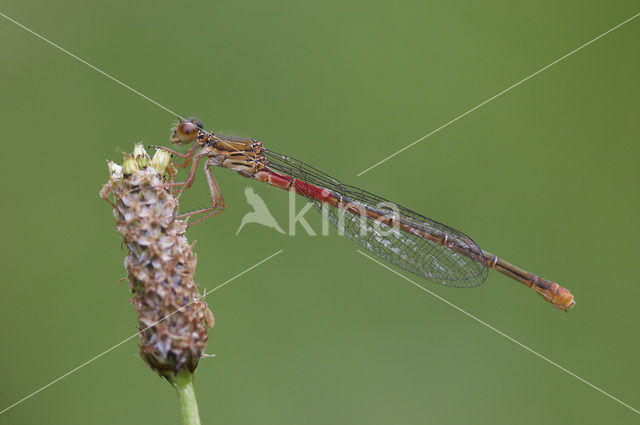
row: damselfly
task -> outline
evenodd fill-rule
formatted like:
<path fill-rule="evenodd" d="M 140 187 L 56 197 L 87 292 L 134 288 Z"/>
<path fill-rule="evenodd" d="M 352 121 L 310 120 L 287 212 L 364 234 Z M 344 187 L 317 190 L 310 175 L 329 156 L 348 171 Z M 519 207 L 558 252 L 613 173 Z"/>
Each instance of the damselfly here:
<path fill-rule="evenodd" d="M 374 254 L 403 269 L 434 282 L 448 286 L 463 287 L 476 287 L 486 280 L 490 267 L 532 288 L 545 299 L 566 312 L 575 304 L 573 296 L 568 290 L 555 283 L 519 268 L 488 252 L 481 250 L 473 240 L 461 232 L 359 188 L 344 183 L 298 160 L 265 148 L 255 139 L 216 134 L 203 130 L 202 123 L 193 117 L 181 122 L 173 131 L 171 142 L 180 145 L 192 144 L 185 154 L 165 147 L 154 146 L 184 158 L 184 162 L 175 166 L 186 169 L 193 160 L 186 182 L 169 183 L 165 186 L 188 188 L 192 185 L 199 161 L 204 159 L 204 170 L 211 195 L 211 207 L 183 214 L 179 217 L 186 217 L 202 214 L 191 226 L 218 214 L 226 207 L 211 167 L 221 166 L 270 185 L 302 195 L 318 207 L 341 232 Z"/>

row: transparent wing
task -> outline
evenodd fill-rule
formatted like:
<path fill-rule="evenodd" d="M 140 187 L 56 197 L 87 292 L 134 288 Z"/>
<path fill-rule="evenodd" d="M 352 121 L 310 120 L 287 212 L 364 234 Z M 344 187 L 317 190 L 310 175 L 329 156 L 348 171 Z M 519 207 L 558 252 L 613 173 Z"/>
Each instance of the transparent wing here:
<path fill-rule="evenodd" d="M 471 287 L 481 285 L 487 277 L 488 269 L 481 250 L 473 240 L 461 232 L 359 188 L 341 183 L 340 181 L 296 159 L 265 149 L 266 166 L 271 170 L 291 176 L 301 181 L 329 191 L 340 200 L 340 206 L 350 205 L 348 208 L 336 208 L 321 200 L 309 189 L 309 193 L 302 192 L 329 220 L 342 233 L 376 255 L 399 267 L 426 279 L 448 286 L 463 287 Z"/>

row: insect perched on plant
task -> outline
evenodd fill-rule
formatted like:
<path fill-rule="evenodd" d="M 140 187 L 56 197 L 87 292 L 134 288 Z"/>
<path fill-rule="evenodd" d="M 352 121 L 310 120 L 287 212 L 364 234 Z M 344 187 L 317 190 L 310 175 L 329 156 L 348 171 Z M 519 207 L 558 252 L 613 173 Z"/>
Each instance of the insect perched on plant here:
<path fill-rule="evenodd" d="M 558 284 L 521 269 L 479 248 L 473 240 L 461 232 L 359 188 L 344 183 L 298 160 L 265 148 L 255 139 L 216 134 L 204 130 L 201 122 L 194 117 L 181 121 L 173 131 L 171 142 L 177 145 L 191 145 L 185 154 L 169 148 L 154 146 L 185 159 L 182 164 L 174 164 L 182 169 L 191 165 L 186 182 L 167 183 L 164 187 L 182 187 L 181 192 L 192 185 L 200 161 L 204 160 L 204 170 L 211 196 L 212 206 L 181 215 L 180 218 L 203 214 L 191 226 L 224 211 L 225 203 L 212 170 L 214 166 L 223 167 L 273 186 L 300 194 L 316 205 L 328 219 L 350 238 L 376 255 L 416 275 L 447 286 L 464 287 L 478 286 L 486 280 L 490 267 L 532 288 L 545 299 L 564 312 L 575 305 L 573 294 Z"/>

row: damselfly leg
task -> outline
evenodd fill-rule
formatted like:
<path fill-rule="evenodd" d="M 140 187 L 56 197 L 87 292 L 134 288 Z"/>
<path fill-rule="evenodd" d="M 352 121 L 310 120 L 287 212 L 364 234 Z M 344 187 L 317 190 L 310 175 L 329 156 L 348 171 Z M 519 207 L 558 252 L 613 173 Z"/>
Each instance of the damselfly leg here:
<path fill-rule="evenodd" d="M 194 181 L 197 168 L 199 160 L 202 156 L 198 155 L 195 155 L 193 162 L 191 165 L 190 171 L 186 181 L 182 182 L 176 182 L 166 183 L 160 186 L 164 188 L 174 188 L 181 187 L 180 191 L 175 195 L 178 199 L 185 190 L 190 188 Z"/>
<path fill-rule="evenodd" d="M 184 169 L 189 165 L 198 147 L 198 146 L 194 144 L 190 147 L 188 151 L 184 153 L 179 152 L 170 148 L 155 145 L 151 145 L 148 147 L 166 151 L 175 156 L 179 157 L 184 158 L 184 162 L 182 164 L 172 161 L 172 164 L 177 167 Z"/>
<path fill-rule="evenodd" d="M 200 214 L 210 213 L 205 216 L 200 218 L 194 222 L 190 224 L 186 227 L 190 227 L 216 215 L 222 212 L 226 207 L 222 194 L 213 174 L 211 167 L 215 166 L 216 164 L 212 157 L 205 161 L 204 170 L 212 200 L 212 206 L 208 208 L 193 211 L 183 214 L 177 216 L 177 218 L 185 218 Z"/>

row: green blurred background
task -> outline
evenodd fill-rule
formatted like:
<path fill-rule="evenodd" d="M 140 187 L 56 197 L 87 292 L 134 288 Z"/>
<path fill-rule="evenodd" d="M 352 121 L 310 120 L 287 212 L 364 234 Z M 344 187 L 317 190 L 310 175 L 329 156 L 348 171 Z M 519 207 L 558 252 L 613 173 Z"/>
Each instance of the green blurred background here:
<path fill-rule="evenodd" d="M 444 2 L 188 2 L 3 2 L 1 11 L 171 109 L 201 118 L 208 128 L 259 138 L 265 145 L 308 162 L 346 182 L 357 185 L 467 232 L 484 248 L 573 290 L 577 307 L 565 315 L 520 284 L 493 272 L 481 288 L 461 290 L 418 281 L 434 292 L 636 408 L 640 408 L 638 385 L 639 209 L 639 56 L 640 19 L 636 19 L 362 176 L 357 173 L 637 13 L 636 1 Z M 284 228 L 288 215 L 287 194 L 220 169 L 217 173 L 228 207 L 224 214 L 190 230 L 199 259 L 197 282 L 209 290 L 282 248 L 284 252 L 207 297 L 217 319 L 207 351 L 218 357 L 202 361 L 195 378 L 203 424 L 464 424 L 566 424 L 637 423 L 639 415 L 358 254 L 356 245 L 341 237 L 286 236 L 254 223 L 235 236 L 241 217 L 250 210 L 242 191 L 251 184 Z M 0 17 L 0 114 L 3 124 L 2 270 L 0 410 L 135 333 L 135 321 L 126 284 L 114 285 L 124 275 L 123 257 L 110 209 L 97 195 L 107 176 L 105 159 L 117 160 L 138 141 L 166 145 L 174 117 Z M 174 391 L 142 363 L 135 338 L 0 416 L 0 424 L 174 424 L 180 421 Z M 206 203 L 205 181 L 201 177 L 182 203 L 186 210 Z M 317 231 L 321 217 L 312 211 L 306 216 Z"/>

